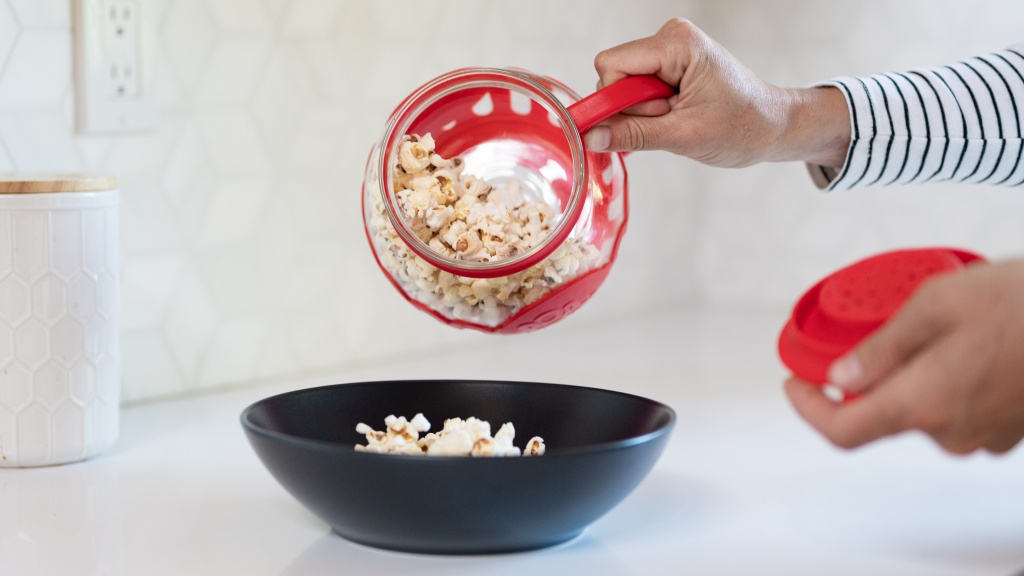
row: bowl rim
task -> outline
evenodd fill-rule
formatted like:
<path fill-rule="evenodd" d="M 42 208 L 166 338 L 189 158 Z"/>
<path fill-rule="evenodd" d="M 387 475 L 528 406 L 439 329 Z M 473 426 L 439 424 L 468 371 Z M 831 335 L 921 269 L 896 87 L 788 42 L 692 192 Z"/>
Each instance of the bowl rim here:
<path fill-rule="evenodd" d="M 674 409 L 665 403 L 639 395 L 596 387 L 566 384 L 505 380 L 460 378 L 456 379 L 397 379 L 338 383 L 291 390 L 263 398 L 250 404 L 241 412 L 240 421 L 245 431 L 271 439 L 301 446 L 308 449 L 331 450 L 347 447 L 358 457 L 378 459 L 384 458 L 388 461 L 443 462 L 456 462 L 475 461 L 486 462 L 540 460 L 575 456 L 628 448 L 649 442 L 668 434 L 673 430 L 678 417 Z M 667 420 L 651 431 L 641 435 L 619 440 L 558 449 L 553 453 L 546 453 L 541 457 L 498 457 L 432 456 L 397 454 L 382 454 L 356 451 L 353 444 L 314 439 L 276 431 L 255 424 L 248 417 L 261 405 L 281 399 L 326 389 L 362 385 L 404 383 L 472 383 L 545 387 L 570 388 L 619 396 L 652 404 L 668 414 Z"/>

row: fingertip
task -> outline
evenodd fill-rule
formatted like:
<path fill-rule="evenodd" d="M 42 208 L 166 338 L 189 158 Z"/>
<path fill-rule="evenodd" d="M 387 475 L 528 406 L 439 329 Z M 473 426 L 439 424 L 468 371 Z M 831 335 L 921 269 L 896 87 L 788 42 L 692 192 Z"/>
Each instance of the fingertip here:
<path fill-rule="evenodd" d="M 591 128 L 584 137 L 584 144 L 587 149 L 594 152 L 603 152 L 609 149 L 611 142 L 611 130 L 608 126 L 598 126 Z"/>
<path fill-rule="evenodd" d="M 847 410 L 847 405 L 829 396 L 823 387 L 794 377 L 789 379 L 785 383 L 785 389 L 791 403 L 798 414 L 813 428 L 819 432 L 825 439 L 838 448 L 851 449 L 858 447 L 864 442 L 844 429 L 844 425 L 840 423 L 842 413 Z"/>
<path fill-rule="evenodd" d="M 821 430 L 824 423 L 828 420 L 829 416 L 835 409 L 835 403 L 824 394 L 820 386 L 814 384 L 795 377 L 791 377 L 785 381 L 784 388 L 786 393 L 797 412 L 814 427 Z"/>
<path fill-rule="evenodd" d="M 857 391 L 857 385 L 864 375 L 864 369 L 860 359 L 855 353 L 850 353 L 838 359 L 831 364 L 828 369 L 827 375 L 829 382 L 846 391 Z"/>

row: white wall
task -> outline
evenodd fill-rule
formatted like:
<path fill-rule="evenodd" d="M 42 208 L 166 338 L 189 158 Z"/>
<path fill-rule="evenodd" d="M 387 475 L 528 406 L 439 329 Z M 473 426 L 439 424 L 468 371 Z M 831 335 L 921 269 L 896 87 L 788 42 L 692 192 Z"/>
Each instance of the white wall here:
<path fill-rule="evenodd" d="M 938 64 L 1018 41 L 1024 8 L 1018 0 L 866 0 L 856 3 L 791 1 L 530 1 L 154 0 L 158 15 L 157 69 L 160 122 L 155 132 L 125 136 L 83 136 L 73 133 L 69 0 L 0 0 L 0 171 L 98 170 L 118 176 L 122 191 L 122 328 L 124 399 L 131 401 L 274 378 L 448 346 L 500 346 L 503 338 L 453 330 L 415 311 L 394 292 L 374 265 L 365 242 L 358 205 L 363 162 L 391 109 L 416 86 L 445 71 L 464 66 L 517 66 L 552 75 L 586 94 L 594 87 L 593 56 L 603 48 L 652 33 L 671 15 L 691 18 L 767 80 L 799 86 L 832 76 Z M 853 258 L 893 246 L 934 243 L 963 245 L 997 256 L 1024 252 L 1023 192 L 946 185 L 825 195 L 814 190 L 800 165 L 769 165 L 734 171 L 711 169 L 661 152 L 630 155 L 631 221 L 616 268 L 593 302 L 553 329 L 584 338 L 587 324 L 697 301 L 784 309 L 814 279 Z"/>

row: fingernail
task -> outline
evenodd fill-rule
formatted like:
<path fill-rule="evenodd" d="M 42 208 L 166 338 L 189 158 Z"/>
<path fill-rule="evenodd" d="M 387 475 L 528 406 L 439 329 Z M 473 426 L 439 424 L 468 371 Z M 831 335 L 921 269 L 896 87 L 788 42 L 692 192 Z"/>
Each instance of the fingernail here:
<path fill-rule="evenodd" d="M 591 151 L 600 152 L 608 149 L 611 142 L 611 136 L 610 129 L 606 126 L 595 126 L 585 136 L 584 141 L 586 148 Z"/>
<path fill-rule="evenodd" d="M 828 372 L 829 381 L 837 386 L 844 387 L 856 381 L 861 377 L 863 372 L 861 364 L 858 358 L 854 354 L 841 358 L 830 365 Z"/>

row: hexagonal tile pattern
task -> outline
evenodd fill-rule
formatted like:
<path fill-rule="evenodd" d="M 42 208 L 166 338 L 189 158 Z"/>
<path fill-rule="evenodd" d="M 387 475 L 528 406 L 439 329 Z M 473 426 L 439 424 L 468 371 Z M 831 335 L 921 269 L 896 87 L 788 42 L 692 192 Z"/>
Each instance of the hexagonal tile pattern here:
<path fill-rule="evenodd" d="M 0 369 L 0 404 L 15 415 L 30 405 L 33 398 L 33 376 L 27 369 L 20 364 L 12 364 Z"/>
<path fill-rule="evenodd" d="M 34 380 L 33 387 L 34 401 L 52 412 L 59 407 L 69 396 L 68 376 L 67 371 L 56 362 L 48 362 L 36 371 L 33 376 Z"/>
<path fill-rule="evenodd" d="M 83 258 L 82 262 L 83 270 L 90 274 L 93 278 L 104 271 L 108 257 L 106 242 L 107 236 L 105 231 L 109 226 L 106 220 L 106 214 L 102 211 L 88 211 L 82 215 L 82 225 L 83 235 L 92 240 L 82 247 Z"/>
<path fill-rule="evenodd" d="M 118 309 L 118 280 L 113 271 L 108 269 L 97 277 L 96 302 L 96 310 L 99 315 L 108 320 L 112 320 L 116 314 Z"/>
<path fill-rule="evenodd" d="M 0 278 L 6 277 L 12 270 L 13 247 L 12 213 L 5 211 L 0 211 Z"/>
<path fill-rule="evenodd" d="M 53 432 L 54 437 L 64 439 L 61 443 L 54 445 L 53 461 L 73 461 L 79 458 L 85 452 L 87 436 L 85 427 L 86 415 L 82 407 L 72 402 L 64 402 L 52 412 Z"/>
<path fill-rule="evenodd" d="M 16 456 L 16 445 L 12 442 L 16 437 L 16 417 L 14 413 L 6 408 L 0 402 L 0 465 L 9 461 L 13 461 Z M 5 444 L 5 439 L 8 439 Z"/>
<path fill-rule="evenodd" d="M 97 290 L 96 281 L 90 274 L 84 273 L 76 276 L 67 287 L 68 293 L 68 309 L 71 315 L 79 320 L 84 321 L 91 317 L 96 309 L 97 303 Z"/>
<path fill-rule="evenodd" d="M 50 247 L 49 224 L 48 214 L 41 211 L 19 211 L 13 213 L 12 229 L 13 235 L 13 269 L 24 281 L 33 282 L 48 271 Z"/>
<path fill-rule="evenodd" d="M 119 378 L 118 380 L 119 368 L 116 351 L 112 349 L 111 353 L 104 354 L 100 360 L 96 365 L 95 370 L 97 386 L 97 394 L 98 398 L 116 409 L 119 399 Z M 108 418 L 111 424 L 116 423 L 117 418 Z"/>
<path fill-rule="evenodd" d="M 70 193 L 0 197 L 0 248 L 6 248 L 13 257 L 0 285 L 0 428 L 13 428 L 1 467 L 57 464 L 83 459 L 110 445 L 116 437 L 120 395 L 118 325 L 118 192 L 102 192 L 87 196 Z"/>
<path fill-rule="evenodd" d="M 29 285 L 17 276 L 10 276 L 0 281 L 0 321 L 12 327 L 18 325 L 28 318 L 31 313 L 31 299 Z"/>
<path fill-rule="evenodd" d="M 14 353 L 13 346 L 13 330 L 8 326 L 2 322 L 0 322 L 0 366 L 6 366 L 13 358 Z"/>
<path fill-rule="evenodd" d="M 49 464 L 52 460 L 53 448 L 53 430 L 50 413 L 39 404 L 33 403 L 16 415 L 17 430 L 16 437 L 18 464 L 24 466 L 33 466 Z"/>
<path fill-rule="evenodd" d="M 18 359 L 24 362 L 31 369 L 36 369 L 47 359 L 50 353 L 50 333 L 45 324 L 37 319 L 33 318 L 20 325 L 15 329 L 15 351 Z"/>
<path fill-rule="evenodd" d="M 53 238 L 52 264 L 54 272 L 64 281 L 68 281 L 82 269 L 82 253 L 81 249 L 82 227 L 82 217 L 80 212 L 68 210 L 66 211 L 58 211 L 51 215 L 51 227 Z"/>
<path fill-rule="evenodd" d="M 87 321 L 84 327 L 82 350 L 86 358 L 93 364 L 99 361 L 109 348 L 108 322 L 98 315 L 95 315 Z"/>
<path fill-rule="evenodd" d="M 32 313 L 47 325 L 52 325 L 58 320 L 66 315 L 68 311 L 67 300 L 67 294 L 68 288 L 67 284 L 52 274 L 45 275 L 32 286 Z"/>
<path fill-rule="evenodd" d="M 95 368 L 93 364 L 89 362 L 78 362 L 69 372 L 70 385 L 69 390 L 71 399 L 80 406 L 88 406 L 96 394 L 96 383 Z"/>
<path fill-rule="evenodd" d="M 72 317 L 64 317 L 54 325 L 51 331 L 51 353 L 53 358 L 64 366 L 71 366 L 82 356 L 85 347 L 83 326 Z M 104 342 L 100 341 L 95 347 L 99 347 Z"/>

